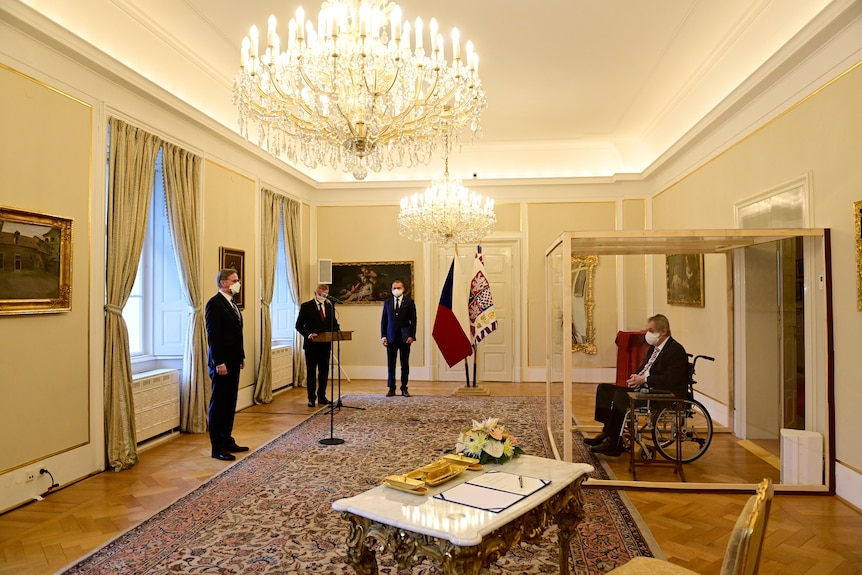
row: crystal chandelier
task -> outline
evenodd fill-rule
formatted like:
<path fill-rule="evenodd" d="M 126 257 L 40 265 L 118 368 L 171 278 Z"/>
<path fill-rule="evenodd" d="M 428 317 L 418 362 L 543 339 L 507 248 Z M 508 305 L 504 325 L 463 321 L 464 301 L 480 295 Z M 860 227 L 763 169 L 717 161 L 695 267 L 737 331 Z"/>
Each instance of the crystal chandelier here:
<path fill-rule="evenodd" d="M 413 240 L 438 243 L 444 245 L 477 243 L 491 232 L 496 220 L 494 209 L 494 200 L 490 198 L 483 200 L 482 196 L 469 191 L 459 180 L 450 177 L 448 169 L 448 158 L 446 158 L 445 172 L 442 178 L 434 180 L 424 193 L 402 198 L 398 220 L 400 234 Z"/>
<path fill-rule="evenodd" d="M 451 61 L 446 61 L 443 38 L 433 17 L 428 26 L 429 53 L 425 52 L 426 38 L 421 17 L 413 25 L 403 20 L 399 5 L 383 0 L 325 0 L 321 6 L 316 30 L 300 6 L 287 26 L 286 46 L 282 47 L 274 14 L 269 18 L 265 49 L 261 54 L 259 33 L 255 25 L 241 45 L 241 67 L 234 84 L 233 102 L 239 109 L 241 134 L 247 138 L 250 123 L 258 126 L 258 144 L 271 153 L 313 168 L 323 164 L 352 173 L 357 180 L 365 179 L 369 170 L 427 164 L 437 146 L 446 140 L 458 144 L 463 126 L 468 125 L 474 137 L 480 134 L 480 115 L 487 102 L 478 73 L 478 56 L 468 40 L 462 56 L 458 29 L 451 30 Z"/>

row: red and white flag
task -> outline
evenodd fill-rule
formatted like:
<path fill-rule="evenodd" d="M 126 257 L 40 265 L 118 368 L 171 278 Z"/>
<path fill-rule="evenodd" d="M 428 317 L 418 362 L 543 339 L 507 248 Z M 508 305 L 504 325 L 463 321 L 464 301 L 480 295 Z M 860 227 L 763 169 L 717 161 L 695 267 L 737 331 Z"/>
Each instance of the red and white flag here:
<path fill-rule="evenodd" d="M 451 367 L 472 354 L 472 346 L 465 330 L 468 320 L 466 305 L 467 301 L 462 290 L 464 285 L 459 272 L 458 259 L 457 254 L 454 258 L 443 286 L 432 332 L 432 336 L 447 363 Z"/>
<path fill-rule="evenodd" d="M 472 345 L 474 349 L 478 343 L 497 328 L 497 324 L 490 284 L 485 274 L 484 264 L 481 245 L 477 245 L 477 250 L 474 258 L 473 275 L 470 283 L 468 305 Z"/>

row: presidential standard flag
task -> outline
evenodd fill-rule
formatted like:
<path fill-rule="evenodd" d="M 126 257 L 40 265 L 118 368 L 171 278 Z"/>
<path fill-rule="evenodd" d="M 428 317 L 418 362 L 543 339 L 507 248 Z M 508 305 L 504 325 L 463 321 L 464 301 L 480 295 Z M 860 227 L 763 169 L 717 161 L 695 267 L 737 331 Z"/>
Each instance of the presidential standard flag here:
<path fill-rule="evenodd" d="M 481 245 L 477 245 L 477 250 L 474 258 L 473 275 L 470 283 L 468 308 L 470 321 L 470 329 L 472 337 L 472 345 L 474 349 L 478 343 L 498 327 L 495 315 L 494 306 L 489 282 L 484 272 L 484 265 Z"/>
<path fill-rule="evenodd" d="M 457 254 L 453 260 L 443 287 L 433 327 L 432 335 L 449 367 L 453 366 L 470 355 L 472 351 L 472 346 L 464 328 L 462 320 L 466 320 L 466 298 L 460 293 L 454 298 L 456 284 L 463 287 L 457 263 L 458 259 Z M 462 313 L 458 308 L 465 308 Z M 453 308 L 453 298 L 455 304 Z"/>

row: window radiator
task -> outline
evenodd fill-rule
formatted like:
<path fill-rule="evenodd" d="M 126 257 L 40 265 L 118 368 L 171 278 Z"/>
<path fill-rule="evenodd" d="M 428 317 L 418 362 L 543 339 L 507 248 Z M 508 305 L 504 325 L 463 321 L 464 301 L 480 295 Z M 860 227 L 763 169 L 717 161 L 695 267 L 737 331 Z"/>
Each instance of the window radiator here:
<path fill-rule="evenodd" d="M 138 443 L 179 427 L 180 423 L 180 401 L 179 370 L 173 369 L 158 369 L 133 376 L 132 387 L 135 410 L 135 424 Z"/>
<path fill-rule="evenodd" d="M 293 350 L 291 345 L 272 347 L 272 389 L 274 390 L 291 385 L 293 382 Z"/>

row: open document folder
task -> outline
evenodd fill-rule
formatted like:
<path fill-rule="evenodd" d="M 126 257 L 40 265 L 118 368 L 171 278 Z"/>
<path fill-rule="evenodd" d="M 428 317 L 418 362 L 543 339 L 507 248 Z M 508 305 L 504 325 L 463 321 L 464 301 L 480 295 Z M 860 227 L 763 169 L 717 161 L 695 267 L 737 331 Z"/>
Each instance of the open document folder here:
<path fill-rule="evenodd" d="M 445 501 L 465 505 L 471 507 L 498 513 L 504 510 L 548 485 L 551 481 L 500 471 L 488 471 L 480 476 L 435 495 L 432 497 Z"/>

